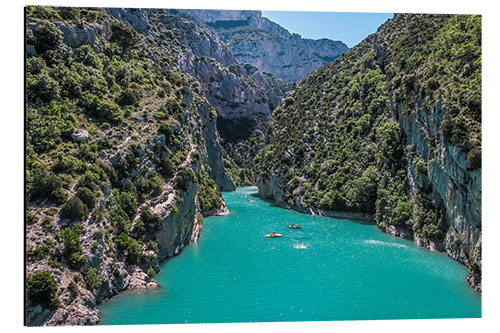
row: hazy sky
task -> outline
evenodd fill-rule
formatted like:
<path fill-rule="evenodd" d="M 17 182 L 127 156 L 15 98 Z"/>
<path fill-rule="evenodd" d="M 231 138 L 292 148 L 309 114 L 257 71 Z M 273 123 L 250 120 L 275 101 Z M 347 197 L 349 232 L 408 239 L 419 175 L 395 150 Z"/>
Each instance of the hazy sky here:
<path fill-rule="evenodd" d="M 290 32 L 299 34 L 303 37 L 312 39 L 327 38 L 334 40 L 339 40 L 352 47 L 359 43 L 367 36 L 372 33 L 376 32 L 377 28 L 388 19 L 393 17 L 393 14 L 383 13 L 351 13 L 329 12 L 302 12 L 280 11 L 263 11 L 263 16 L 279 24 Z"/>

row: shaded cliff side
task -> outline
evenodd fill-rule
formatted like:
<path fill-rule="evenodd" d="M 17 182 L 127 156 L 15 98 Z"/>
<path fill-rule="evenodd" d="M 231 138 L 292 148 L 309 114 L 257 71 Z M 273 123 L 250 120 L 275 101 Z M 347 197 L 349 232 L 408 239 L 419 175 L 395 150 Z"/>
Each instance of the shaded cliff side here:
<path fill-rule="evenodd" d="M 272 111 L 275 108 L 288 87 L 284 82 L 270 73 L 263 73 L 257 68 L 248 64 L 240 64 L 233 54 L 232 50 L 220 39 L 219 34 L 210 27 L 188 15 L 182 10 L 168 10 L 169 15 L 154 13 L 160 24 L 156 25 L 159 35 L 171 38 L 178 43 L 182 51 L 175 54 L 178 69 L 193 75 L 200 82 L 200 88 L 210 103 L 217 116 L 217 129 L 220 135 L 224 153 L 225 166 L 230 169 L 230 174 L 233 181 L 239 185 L 249 185 L 255 178 L 251 162 L 255 154 L 247 154 L 248 146 L 263 136 Z"/>
<path fill-rule="evenodd" d="M 436 250 L 443 251 L 469 268 L 467 280 L 477 291 L 481 291 L 481 17 L 471 15 L 418 15 L 398 14 L 361 43 L 334 61 L 309 75 L 297 85 L 274 111 L 268 131 L 267 145 L 256 158 L 259 181 L 259 195 L 273 199 L 282 206 L 307 212 L 356 217 L 360 215 L 375 220 L 380 229 L 392 234 L 413 239 L 415 243 Z"/>

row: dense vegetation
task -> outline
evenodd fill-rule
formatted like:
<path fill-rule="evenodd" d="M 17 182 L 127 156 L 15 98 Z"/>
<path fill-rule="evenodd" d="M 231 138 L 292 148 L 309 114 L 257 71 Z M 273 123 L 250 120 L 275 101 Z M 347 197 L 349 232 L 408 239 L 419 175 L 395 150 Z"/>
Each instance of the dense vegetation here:
<path fill-rule="evenodd" d="M 120 263 L 145 265 L 144 271 L 149 268 L 147 252 L 159 252 L 154 236 L 167 216 L 179 214 L 179 204 L 187 190 L 197 191 L 202 211 L 220 207 L 222 200 L 217 185 L 204 170 L 208 167 L 200 157 L 204 143 L 198 106 L 207 101 L 200 93 L 199 83 L 193 78 L 174 69 L 174 59 L 180 43 L 166 26 L 176 26 L 176 18 L 163 11 L 151 12 L 152 37 L 139 33 L 128 24 L 112 18 L 103 9 L 77 8 L 27 7 L 27 45 L 34 49 L 26 62 L 26 141 L 27 215 L 28 233 L 39 240 L 28 243 L 27 258 L 31 273 L 28 278 L 28 295 L 31 301 L 49 308 L 57 307 L 52 275 L 38 270 L 48 268 L 82 276 L 67 286 L 73 296 L 79 295 L 79 287 L 95 293 L 102 285 L 101 268 L 87 259 L 94 253 L 111 258 L 115 266 Z M 64 42 L 61 26 L 75 24 L 82 29 L 90 29 L 96 24 L 109 25 L 109 36 L 97 36 L 95 44 L 72 47 Z M 163 193 L 174 193 L 174 200 L 159 217 L 143 207 Z M 88 135 L 76 139 L 75 134 L 87 131 Z"/>
<path fill-rule="evenodd" d="M 214 181 L 210 178 L 206 172 L 201 172 L 200 175 L 200 181 L 199 179 L 200 187 L 199 197 L 200 203 L 200 208 L 202 212 L 207 212 L 221 208 L 222 202 L 221 195 Z"/>
<path fill-rule="evenodd" d="M 433 151 L 445 142 L 459 146 L 466 155 L 471 169 L 480 168 L 481 132 L 480 122 L 481 62 L 481 20 L 479 16 L 415 15 L 397 15 L 394 19 L 384 25 L 358 45 L 332 63 L 319 69 L 297 84 L 297 88 L 274 112 L 269 128 L 273 138 L 255 159 L 260 179 L 267 180 L 272 176 L 282 178 L 283 204 L 289 207 L 304 206 L 336 211 L 359 212 L 374 215 L 381 226 L 394 225 L 409 229 L 428 239 L 443 239 L 446 228 L 441 207 L 429 201 L 429 197 L 420 192 L 412 194 L 408 177 L 408 166 L 416 165 L 417 172 L 425 175 L 428 161 L 434 158 Z M 415 155 L 415 146 L 405 144 L 406 139 L 397 118 L 414 112 L 416 103 L 423 111 L 435 107 L 437 102 L 443 105 L 444 119 L 437 137 L 429 138 L 426 143 L 431 146 L 431 156 Z"/>
<path fill-rule="evenodd" d="M 29 298 L 34 304 L 38 304 L 46 308 L 51 309 L 56 308 L 59 304 L 59 300 L 56 294 L 57 289 L 57 285 L 55 280 L 53 276 L 50 272 L 44 271 L 42 272 L 38 272 L 28 277 L 27 282 L 27 293 Z"/>

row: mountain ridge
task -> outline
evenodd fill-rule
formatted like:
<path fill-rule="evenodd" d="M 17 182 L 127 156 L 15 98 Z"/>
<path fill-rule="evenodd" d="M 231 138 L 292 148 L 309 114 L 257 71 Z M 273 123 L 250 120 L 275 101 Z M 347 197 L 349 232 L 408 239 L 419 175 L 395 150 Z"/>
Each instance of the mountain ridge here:
<path fill-rule="evenodd" d="M 289 83 L 295 82 L 304 77 L 309 72 L 331 61 L 349 49 L 342 41 L 334 41 L 327 38 L 315 39 L 302 38 L 299 34 L 291 33 L 285 28 L 263 16 L 261 11 L 227 11 L 205 10 L 177 10 L 183 14 L 190 15 L 212 27 L 218 32 L 224 42 L 229 45 L 238 61 L 242 63 L 249 63 L 255 66 L 260 70 L 270 72 Z"/>

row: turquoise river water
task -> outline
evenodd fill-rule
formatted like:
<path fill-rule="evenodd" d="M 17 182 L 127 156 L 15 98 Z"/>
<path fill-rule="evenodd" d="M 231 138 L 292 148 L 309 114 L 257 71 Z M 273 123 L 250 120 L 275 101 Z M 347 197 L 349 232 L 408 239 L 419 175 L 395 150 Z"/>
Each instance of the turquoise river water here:
<path fill-rule="evenodd" d="M 162 287 L 156 290 L 123 292 L 97 307 L 101 310 L 101 324 L 147 324 L 246 322 L 311 321 L 385 319 L 450 318 L 481 317 L 481 298 L 465 282 L 466 268 L 442 253 L 434 253 L 416 246 L 410 241 L 393 237 L 379 231 L 375 225 L 347 220 L 311 216 L 279 208 L 273 203 L 256 197 L 256 188 L 246 187 L 222 194 L 231 213 L 227 216 L 206 218 L 199 241 L 184 248 L 181 254 L 162 263 L 160 273 L 155 277 Z M 283 234 L 283 238 L 265 238 L 266 234 L 274 231 Z M 286 225 L 294 223 L 303 226 L 301 230 L 288 229 Z"/>

